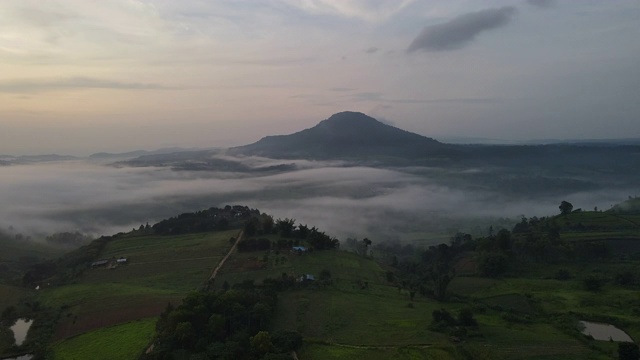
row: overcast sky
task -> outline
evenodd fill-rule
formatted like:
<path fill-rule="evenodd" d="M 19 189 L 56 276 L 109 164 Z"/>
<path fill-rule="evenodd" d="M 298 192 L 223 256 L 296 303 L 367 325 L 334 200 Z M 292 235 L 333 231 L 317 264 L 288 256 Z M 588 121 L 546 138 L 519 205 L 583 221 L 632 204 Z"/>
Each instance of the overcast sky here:
<path fill-rule="evenodd" d="M 636 0 L 601 1 L 537 0 L 506 1 L 322 0 L 143 0 L 1 0 L 0 9 L 0 154 L 30 154 L 52 152 L 84 155 L 99 151 L 121 151 L 171 146 L 202 147 L 242 145 L 270 134 L 285 134 L 307 128 L 337 112 L 351 109 L 390 121 L 396 126 L 432 137 L 455 136 L 515 140 L 550 138 L 600 138 L 639 137 L 640 121 L 640 3 Z"/>

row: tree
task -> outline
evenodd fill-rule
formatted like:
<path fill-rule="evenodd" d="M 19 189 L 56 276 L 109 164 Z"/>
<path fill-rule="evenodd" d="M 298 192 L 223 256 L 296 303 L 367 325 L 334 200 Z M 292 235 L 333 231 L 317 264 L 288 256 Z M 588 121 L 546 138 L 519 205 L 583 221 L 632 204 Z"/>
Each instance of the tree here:
<path fill-rule="evenodd" d="M 303 343 L 303 338 L 301 334 L 296 331 L 283 331 L 281 330 L 274 333 L 271 338 L 272 342 L 276 349 L 280 352 L 288 352 L 299 349 Z"/>
<path fill-rule="evenodd" d="M 604 283 L 603 279 L 597 276 L 593 275 L 590 275 L 583 279 L 583 285 L 586 291 L 587 290 L 593 292 L 599 292 L 602 288 L 604 284 Z"/>
<path fill-rule="evenodd" d="M 561 212 L 563 215 L 571 213 L 573 206 L 572 204 L 568 202 L 563 200 L 560 205 L 559 208 Z"/>
<path fill-rule="evenodd" d="M 259 220 L 257 218 L 253 217 L 252 217 L 245 223 L 244 230 L 244 235 L 249 237 L 255 235 L 258 229 L 259 224 Z"/>
<path fill-rule="evenodd" d="M 7 306 L 9 307 L 5 308 L 0 317 L 0 320 L 5 322 L 7 323 L 11 323 L 17 319 L 18 315 L 17 310 L 15 306 Z"/>
<path fill-rule="evenodd" d="M 297 237 L 303 239 L 307 238 L 310 232 L 310 230 L 307 225 L 299 224 L 296 233 Z"/>
<path fill-rule="evenodd" d="M 372 242 L 370 239 L 366 238 L 364 238 L 362 242 L 363 242 L 364 246 L 364 256 L 368 256 L 369 254 L 369 249 L 372 244 Z"/>
<path fill-rule="evenodd" d="M 270 333 L 265 331 L 260 331 L 254 336 L 250 340 L 251 346 L 254 351 L 261 356 L 274 350 L 275 350 L 274 346 L 271 341 Z"/>
<path fill-rule="evenodd" d="M 432 247 L 423 255 L 423 259 L 431 262 L 431 266 L 427 272 L 432 281 L 434 286 L 433 291 L 434 298 L 438 301 L 444 301 L 446 298 L 446 290 L 449 284 L 453 279 L 455 275 L 452 258 L 454 254 L 451 248 L 445 244 L 441 244 L 436 247 Z"/>
<path fill-rule="evenodd" d="M 508 270 L 509 260 L 507 256 L 501 253 L 483 253 L 479 259 L 478 264 L 478 269 L 483 276 L 494 277 L 498 276 L 502 274 Z"/>
<path fill-rule="evenodd" d="M 468 308 L 464 308 L 459 311 L 458 316 L 458 324 L 462 326 L 477 326 L 477 322 L 473 316 L 473 312 L 469 309 Z"/>
<path fill-rule="evenodd" d="M 192 324 L 189 322 L 181 322 L 176 325 L 174 335 L 179 344 L 184 348 L 189 348 L 195 336 L 195 333 Z"/>
<path fill-rule="evenodd" d="M 274 221 L 272 216 L 263 213 L 262 217 L 263 221 L 262 222 L 262 228 L 265 234 L 270 234 L 273 232 L 274 226 Z"/>
<path fill-rule="evenodd" d="M 511 232 L 506 229 L 502 229 L 497 233 L 496 238 L 496 244 L 499 250 L 503 251 L 507 251 L 511 250 L 513 241 L 512 242 L 511 236 Z"/>
<path fill-rule="evenodd" d="M 637 344 L 630 342 L 622 342 L 618 344 L 618 359 L 623 360 L 636 360 L 640 359 L 640 350 Z"/>
<path fill-rule="evenodd" d="M 286 219 L 282 220 L 284 219 L 278 219 L 276 222 L 276 227 L 279 231 L 281 236 L 286 238 L 291 237 L 291 236 L 293 232 L 295 223 L 295 219 L 284 218 Z"/>

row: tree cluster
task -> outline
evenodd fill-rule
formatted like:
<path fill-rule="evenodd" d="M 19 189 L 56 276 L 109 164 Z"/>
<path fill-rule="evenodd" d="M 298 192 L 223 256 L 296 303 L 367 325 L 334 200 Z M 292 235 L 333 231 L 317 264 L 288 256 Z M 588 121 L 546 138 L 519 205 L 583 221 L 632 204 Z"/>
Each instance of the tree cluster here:
<path fill-rule="evenodd" d="M 228 205 L 224 208 L 212 208 L 196 212 L 184 213 L 178 216 L 163 220 L 152 226 L 153 232 L 157 234 L 167 235 L 171 235 L 219 230 L 225 230 L 230 227 L 235 228 L 244 226 L 247 220 L 260 215 L 258 210 L 239 205 L 231 206 Z"/>
<path fill-rule="evenodd" d="M 176 357 L 206 359 L 272 359 L 276 358 L 289 359 L 289 352 L 302 344 L 302 337 L 297 332 L 278 332 L 271 334 L 265 330 L 272 316 L 276 303 L 276 292 L 263 289 L 257 289 L 250 286 L 238 286 L 221 293 L 195 292 L 186 297 L 181 305 L 174 307 L 170 305 L 161 315 L 156 326 L 158 336 L 151 353 L 143 355 L 143 359 L 170 359 Z"/>
<path fill-rule="evenodd" d="M 470 309 L 465 308 L 458 311 L 457 317 L 455 319 L 446 309 L 436 310 L 432 311 L 432 322 L 429 329 L 440 332 L 446 332 L 453 336 L 460 337 L 466 336 L 469 328 L 477 328 L 478 325 L 473 313 Z"/>
<path fill-rule="evenodd" d="M 388 279 L 394 280 L 399 289 L 403 289 L 407 290 L 412 301 L 417 293 L 434 298 L 438 301 L 445 301 L 447 297 L 447 290 L 448 286 L 455 276 L 455 270 L 454 265 L 458 255 L 466 248 L 466 245 L 458 244 L 454 244 L 450 246 L 446 244 L 441 244 L 437 246 L 432 246 L 422 252 L 419 261 L 409 260 L 399 262 L 397 266 L 398 270 L 397 276 L 386 275 Z"/>

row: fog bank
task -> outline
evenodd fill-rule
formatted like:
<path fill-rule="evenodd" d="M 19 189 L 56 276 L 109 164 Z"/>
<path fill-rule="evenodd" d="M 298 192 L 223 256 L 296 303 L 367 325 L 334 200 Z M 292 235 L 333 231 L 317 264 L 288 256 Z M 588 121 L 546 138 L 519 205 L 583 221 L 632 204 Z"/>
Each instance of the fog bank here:
<path fill-rule="evenodd" d="M 594 205 L 604 210 L 627 197 L 629 190 L 602 191 L 567 194 L 562 197 L 542 197 L 535 199 L 509 196 L 493 191 L 483 191 L 458 185 L 450 186 L 416 173 L 416 169 L 384 169 L 359 166 L 350 166 L 337 162 L 294 161 L 296 170 L 255 174 L 207 171 L 177 171 L 161 167 L 112 167 L 81 160 L 0 167 L 0 227 L 14 229 L 25 234 L 44 235 L 62 231 L 79 231 L 96 235 L 108 235 L 186 212 L 232 204 L 241 204 L 266 212 L 277 218 L 294 218 L 300 223 L 316 226 L 330 234 L 343 238 L 348 236 L 403 239 L 421 237 L 414 233 L 445 234 L 459 230 L 488 227 L 492 218 L 555 215 L 561 200 L 571 201 L 575 208 L 593 209 Z M 255 158 L 238 159 L 251 167 L 278 164 L 274 160 Z M 462 169 L 461 174 L 475 173 L 478 169 Z"/>

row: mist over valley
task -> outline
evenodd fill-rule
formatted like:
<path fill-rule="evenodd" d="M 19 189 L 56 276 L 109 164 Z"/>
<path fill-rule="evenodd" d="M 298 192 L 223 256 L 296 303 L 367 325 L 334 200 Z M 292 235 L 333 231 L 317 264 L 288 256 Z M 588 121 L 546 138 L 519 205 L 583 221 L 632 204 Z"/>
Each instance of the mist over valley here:
<path fill-rule="evenodd" d="M 607 209 L 626 197 L 637 193 L 638 173 L 632 170 L 639 161 L 638 147 L 615 145 L 547 145 L 527 146 L 451 145 L 397 129 L 360 113 L 345 112 L 333 116 L 313 128 L 291 135 L 265 138 L 254 145 L 225 149 L 201 150 L 182 149 L 116 154 L 97 154 L 89 157 L 33 156 L 1 167 L 0 202 L 12 205 L 1 208 L 0 223 L 3 228 L 38 237 L 61 231 L 78 231 L 96 236 L 124 231 L 180 213 L 239 203 L 264 211 L 278 218 L 294 218 L 299 222 L 318 226 L 343 239 L 347 237 L 368 237 L 384 240 L 400 240 L 431 244 L 446 240 L 459 231 L 484 236 L 490 226 L 509 227 L 523 216 L 542 216 L 557 213 L 560 200 L 569 199 L 578 207 Z"/>

